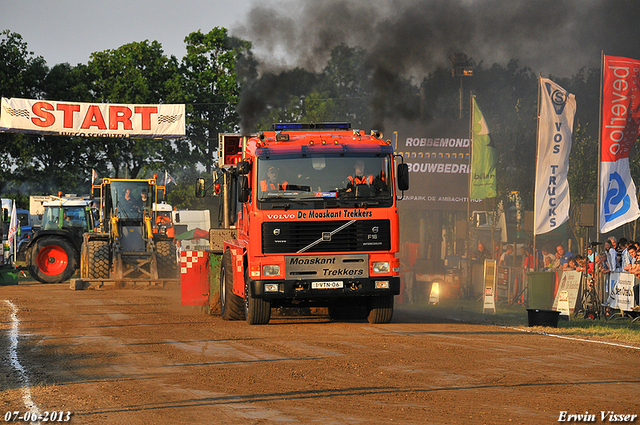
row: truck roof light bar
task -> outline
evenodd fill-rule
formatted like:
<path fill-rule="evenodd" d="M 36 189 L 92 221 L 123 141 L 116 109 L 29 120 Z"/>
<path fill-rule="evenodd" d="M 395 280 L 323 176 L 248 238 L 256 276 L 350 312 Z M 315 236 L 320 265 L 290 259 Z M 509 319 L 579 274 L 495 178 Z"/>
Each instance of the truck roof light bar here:
<path fill-rule="evenodd" d="M 323 122 L 319 123 L 276 123 L 272 124 L 272 128 L 276 131 L 291 130 L 348 130 L 351 128 L 351 124 L 347 122 Z"/>

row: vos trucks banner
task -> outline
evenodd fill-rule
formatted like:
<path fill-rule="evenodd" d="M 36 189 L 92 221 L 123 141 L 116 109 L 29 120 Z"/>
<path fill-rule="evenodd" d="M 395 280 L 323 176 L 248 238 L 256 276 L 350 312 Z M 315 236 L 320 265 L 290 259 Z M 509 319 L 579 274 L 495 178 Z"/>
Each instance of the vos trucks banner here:
<path fill-rule="evenodd" d="M 600 179 L 600 202 L 599 223 L 600 233 L 607 233 L 640 217 L 635 185 L 631 177 L 629 163 L 629 153 L 638 136 L 640 121 L 640 99 L 637 94 L 640 90 L 640 61 L 622 57 L 605 56 L 603 66 L 603 75 Z"/>
<path fill-rule="evenodd" d="M 542 234 L 550 232 L 568 220 L 570 203 L 568 178 L 569 156 L 571 150 L 573 125 L 576 108 L 575 96 L 571 94 L 549 79 L 540 78 L 540 115 L 538 125 L 538 156 L 536 172 L 535 197 L 535 218 L 534 235 Z"/>
<path fill-rule="evenodd" d="M 163 104 L 153 105 L 86 103 L 39 100 L 12 98 L 1 98 L 0 131 L 70 136 L 132 138 L 176 138 L 185 136 L 185 104 Z"/>

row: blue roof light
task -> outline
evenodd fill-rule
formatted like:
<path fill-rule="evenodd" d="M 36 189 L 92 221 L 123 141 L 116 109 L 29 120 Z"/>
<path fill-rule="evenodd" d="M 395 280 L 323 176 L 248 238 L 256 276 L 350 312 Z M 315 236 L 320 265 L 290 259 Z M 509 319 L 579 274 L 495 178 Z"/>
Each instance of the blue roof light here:
<path fill-rule="evenodd" d="M 347 122 L 323 122 L 321 123 L 274 123 L 272 126 L 274 131 L 293 130 L 348 130 L 351 128 L 351 124 Z"/>

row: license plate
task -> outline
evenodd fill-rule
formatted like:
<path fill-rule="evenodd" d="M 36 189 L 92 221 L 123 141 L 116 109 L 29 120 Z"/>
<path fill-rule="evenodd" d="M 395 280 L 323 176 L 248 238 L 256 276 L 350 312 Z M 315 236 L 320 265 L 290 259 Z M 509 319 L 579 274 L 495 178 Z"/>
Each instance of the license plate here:
<path fill-rule="evenodd" d="M 324 281 L 322 282 L 311 282 L 311 288 L 314 289 L 336 289 L 343 288 L 343 281 Z"/>

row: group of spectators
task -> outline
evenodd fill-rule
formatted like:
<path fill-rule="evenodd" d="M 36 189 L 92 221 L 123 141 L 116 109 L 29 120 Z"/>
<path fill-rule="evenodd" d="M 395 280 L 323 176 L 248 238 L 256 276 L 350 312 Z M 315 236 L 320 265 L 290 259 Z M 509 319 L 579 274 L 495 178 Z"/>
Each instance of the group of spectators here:
<path fill-rule="evenodd" d="M 618 240 L 612 236 L 604 243 L 604 252 L 597 255 L 593 245 L 589 245 L 586 256 L 574 255 L 561 244 L 557 245 L 554 252 L 545 247 L 537 251 L 538 257 L 536 264 L 533 248 L 529 246 L 522 246 L 520 256 L 522 264 L 515 264 L 516 259 L 513 245 L 507 245 L 502 254 L 497 248 L 493 257 L 482 242 L 478 242 L 478 248 L 472 256 L 472 260 L 481 263 L 486 259 L 495 258 L 500 266 L 520 266 L 526 270 L 535 270 L 538 264 L 543 271 L 558 270 L 568 270 L 585 271 L 591 274 L 595 271 L 602 273 L 608 273 L 612 271 L 627 271 L 640 277 L 640 243 L 633 241 L 628 241 L 625 237 Z"/>

